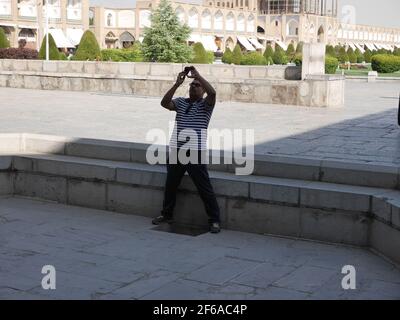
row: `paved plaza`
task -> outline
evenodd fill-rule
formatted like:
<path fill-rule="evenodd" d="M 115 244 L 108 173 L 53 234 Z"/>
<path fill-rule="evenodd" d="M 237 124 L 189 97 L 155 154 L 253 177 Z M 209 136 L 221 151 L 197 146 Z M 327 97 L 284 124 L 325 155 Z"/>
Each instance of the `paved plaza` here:
<path fill-rule="evenodd" d="M 155 230 L 149 218 L 72 206 L 20 197 L 2 196 L 0 200 L 0 299 L 244 299 L 400 299 L 400 269 L 384 258 L 367 249 L 224 230 L 218 235 L 205 233 L 195 236 Z M 210 128 L 251 128 L 255 130 L 256 153 L 386 164 L 400 164 L 399 133 L 397 114 L 399 83 L 364 83 L 347 81 L 346 86 L 346 107 L 341 109 L 328 109 L 224 102 L 217 105 Z M 159 107 L 160 99 L 106 94 L 0 88 L 0 133 L 37 133 L 74 137 L 143 142 L 149 129 L 158 128 L 168 131 L 168 122 L 174 120 L 174 114 Z M 43 275 L 41 271 L 46 264 L 56 268 L 57 290 L 44 290 L 41 285 Z M 344 275 L 340 272 L 345 265 L 354 266 L 356 271 L 356 290 L 344 290 L 341 285 Z"/>
<path fill-rule="evenodd" d="M 256 153 L 288 155 L 298 157 L 306 157 L 376 163 L 391 163 L 400 164 L 399 131 L 397 124 L 397 111 L 399 92 L 399 82 L 372 83 L 347 81 L 345 107 L 341 109 L 330 109 L 224 102 L 218 103 L 211 121 L 210 128 L 222 129 L 227 128 L 250 128 L 255 130 Z M 46 91 L 6 88 L 0 88 L 0 103 L 2 114 L 0 121 L 0 132 L 22 132 L 52 134 L 65 136 L 140 142 L 146 142 L 146 134 L 151 128 L 162 128 L 167 134 L 169 122 L 174 120 L 174 113 L 159 107 L 160 98 L 142 98 L 133 96 L 59 91 Z"/>
<path fill-rule="evenodd" d="M 20 198 L 0 198 L 0 298 L 9 299 L 223 299 L 400 299 L 400 270 L 368 250 L 229 231 L 224 231 L 218 235 L 206 233 L 195 237 L 152 230 L 149 218 L 69 206 Z M 43 290 L 41 286 L 42 275 L 41 270 L 44 265 L 53 265 L 56 269 L 56 290 Z M 353 265 L 356 269 L 356 289 L 345 291 L 341 286 L 343 276 L 341 272 L 343 265 Z"/>

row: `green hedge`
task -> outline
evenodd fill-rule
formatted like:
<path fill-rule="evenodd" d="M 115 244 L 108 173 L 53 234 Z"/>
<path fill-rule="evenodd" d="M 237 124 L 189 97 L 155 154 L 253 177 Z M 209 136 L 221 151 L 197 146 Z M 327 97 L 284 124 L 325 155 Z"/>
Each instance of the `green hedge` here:
<path fill-rule="evenodd" d="M 214 62 L 215 58 L 214 52 L 212 51 L 208 51 L 206 52 L 207 56 L 207 62 L 208 64 L 212 64 Z"/>
<path fill-rule="evenodd" d="M 367 49 L 364 54 L 364 59 L 366 63 L 371 63 L 372 56 L 372 52 L 371 51 Z"/>
<path fill-rule="evenodd" d="M 301 66 L 302 64 L 302 55 L 301 53 L 297 53 L 296 56 L 295 56 L 293 61 L 296 65 L 297 66 Z"/>
<path fill-rule="evenodd" d="M 266 58 L 261 54 L 257 52 L 253 52 L 246 54 L 242 57 L 241 61 L 241 65 L 266 65 L 267 63 Z"/>
<path fill-rule="evenodd" d="M 399 56 L 384 54 L 377 54 L 379 55 L 375 55 L 371 58 L 371 62 L 372 70 L 376 71 L 379 73 L 391 73 L 395 72 L 400 71 L 400 58 Z"/>
<path fill-rule="evenodd" d="M 266 57 L 266 65 L 274 65 L 274 62 L 272 57 L 268 57 L 267 59 Z"/>
<path fill-rule="evenodd" d="M 66 60 L 64 61 L 68 60 L 68 59 L 65 53 L 64 52 L 60 52 L 59 56 L 59 60 Z"/>
<path fill-rule="evenodd" d="M 199 64 L 205 64 L 209 63 L 208 60 L 208 56 L 206 51 L 202 43 L 200 42 L 198 42 L 193 45 L 193 58 L 191 61 L 192 63 Z"/>
<path fill-rule="evenodd" d="M 326 45 L 326 55 L 328 55 L 334 57 L 336 56 L 336 52 L 334 47 L 331 45 Z"/>
<path fill-rule="evenodd" d="M 231 64 L 232 63 L 233 55 L 233 54 L 230 48 L 226 48 L 226 49 L 222 57 L 222 62 L 227 64 Z"/>
<path fill-rule="evenodd" d="M 335 74 L 337 69 L 339 65 L 339 61 L 337 58 L 330 56 L 326 56 L 325 61 L 325 73 L 328 74 Z M 294 62 L 297 66 L 301 66 L 302 64 L 302 56 L 301 54 L 297 54 L 294 59 Z"/>
<path fill-rule="evenodd" d="M 264 50 L 264 54 L 263 54 L 267 62 L 271 60 L 273 65 L 273 59 L 274 51 L 271 45 L 268 44 L 265 51 Z"/>
<path fill-rule="evenodd" d="M 0 48 L 9 48 L 10 46 L 10 44 L 6 36 L 4 29 L 1 26 L 0 28 Z"/>
<path fill-rule="evenodd" d="M 240 65 L 241 61 L 243 57 L 243 55 L 240 46 L 237 44 L 234 49 L 233 51 L 232 58 L 232 63 L 236 65 Z"/>
<path fill-rule="evenodd" d="M 325 63 L 325 73 L 328 74 L 335 74 L 338 67 L 339 63 L 338 59 L 334 58 L 336 57 L 326 56 Z"/>
<path fill-rule="evenodd" d="M 303 48 L 303 44 L 304 44 L 303 42 L 299 42 L 297 45 L 296 49 L 296 53 L 298 54 L 302 54 Z"/>
<path fill-rule="evenodd" d="M 72 59 L 74 60 L 81 61 L 86 61 L 101 60 L 101 51 L 99 45 L 95 36 L 91 31 L 87 30 L 83 35 L 82 37 L 76 53 Z"/>
<path fill-rule="evenodd" d="M 54 40 L 51 34 L 49 32 L 49 59 L 52 60 L 62 60 L 62 58 Z M 44 60 L 46 59 L 46 36 L 44 36 L 40 50 L 38 56 L 39 59 Z"/>
<path fill-rule="evenodd" d="M 143 61 L 143 57 L 140 50 L 134 49 L 128 48 L 130 49 L 105 49 L 101 51 L 102 61 L 124 62 L 139 62 Z"/>
<path fill-rule="evenodd" d="M 277 47 L 276 45 L 275 50 L 273 57 L 274 64 L 280 65 L 284 65 L 288 63 L 288 58 L 286 55 L 284 50 L 278 46 Z"/>

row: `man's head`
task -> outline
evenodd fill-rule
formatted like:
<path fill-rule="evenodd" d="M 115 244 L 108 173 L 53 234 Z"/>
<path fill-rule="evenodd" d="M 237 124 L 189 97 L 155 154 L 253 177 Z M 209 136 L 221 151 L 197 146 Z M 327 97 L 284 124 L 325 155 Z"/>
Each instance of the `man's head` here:
<path fill-rule="evenodd" d="M 189 96 L 191 100 L 196 101 L 202 98 L 203 98 L 205 91 L 201 84 L 198 80 L 197 81 L 196 79 L 192 81 L 189 86 L 190 86 L 189 91 Z"/>

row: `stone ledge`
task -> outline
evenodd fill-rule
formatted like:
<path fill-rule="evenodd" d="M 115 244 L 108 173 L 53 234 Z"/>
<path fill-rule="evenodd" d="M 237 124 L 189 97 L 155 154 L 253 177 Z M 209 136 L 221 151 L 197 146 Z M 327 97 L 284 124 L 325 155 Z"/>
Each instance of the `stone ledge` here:
<path fill-rule="evenodd" d="M 381 230 L 386 230 L 394 240 L 398 238 L 400 230 L 400 192 L 388 189 L 374 188 L 259 176 L 236 176 L 228 172 L 210 172 L 210 176 L 217 195 L 224 227 L 235 230 L 266 234 L 271 234 L 362 246 L 370 245 L 395 261 L 400 262 L 399 251 L 383 246 L 385 235 Z M 151 217 L 157 215 L 162 205 L 164 183 L 166 174 L 163 167 L 144 164 L 75 157 L 67 155 L 35 154 L 25 155 L 1 156 L 0 163 L 5 163 L 4 171 L 0 173 L 0 193 L 21 195 L 87 207 L 141 215 Z M 186 223 L 203 225 L 207 223 L 202 203 L 191 180 L 185 177 L 181 186 L 176 215 L 177 220 Z M 52 143 L 71 143 L 70 138 L 48 137 L 47 146 L 53 147 Z M 37 137 L 25 135 L 28 137 L 37 144 Z M 24 148 L 31 148 L 24 141 Z M 122 142 L 121 147 L 131 146 Z M 60 148 L 64 152 L 68 148 Z M 13 159 L 11 168 L 10 157 Z"/>
<path fill-rule="evenodd" d="M 341 184 L 390 189 L 400 189 L 400 168 L 394 165 L 380 165 L 340 161 L 329 161 L 314 159 L 265 155 L 254 155 L 254 169 L 253 176 L 264 176 Z M 25 153 L 33 153 L 56 154 L 95 159 L 147 164 L 146 154 L 149 144 L 91 139 L 75 138 L 36 134 L 22 133 L 24 134 L 0 134 L 0 153 L 6 154 Z M 234 173 L 237 166 L 223 163 L 223 151 L 215 151 L 216 155 L 213 159 L 221 164 L 211 164 L 210 168 L 215 171 Z M 210 160 L 214 152 L 210 151 Z"/>
<path fill-rule="evenodd" d="M 230 77 L 225 78 L 219 77 L 208 77 L 210 81 L 216 88 L 218 101 L 234 101 L 252 103 L 276 104 L 315 107 L 344 107 L 344 80 L 338 82 L 323 80 L 288 81 L 281 79 L 272 79 L 268 76 L 262 79 L 243 79 Z M 171 73 L 167 75 L 123 75 L 105 74 L 67 73 L 20 71 L 0 71 L 0 87 L 6 87 L 42 90 L 58 90 L 117 93 L 156 97 L 162 97 L 171 86 L 175 78 Z M 187 89 L 179 88 L 182 92 Z"/>
<path fill-rule="evenodd" d="M 238 197 L 253 200 L 312 208 L 332 210 L 342 210 L 369 213 L 371 209 L 370 204 L 372 196 L 382 194 L 385 190 L 374 188 L 340 185 L 322 182 L 314 182 L 280 178 L 245 176 L 236 176 L 229 173 L 210 171 L 210 177 L 216 192 L 219 196 L 230 197 Z M 19 171 L 92 181 L 121 183 L 156 188 L 163 188 L 166 177 L 166 172 L 164 166 L 152 166 L 144 164 L 126 163 L 104 160 L 100 160 L 59 155 L 36 155 L 15 156 L 13 162 L 13 170 Z M 180 189 L 195 192 L 195 187 L 189 179 L 184 179 Z"/>

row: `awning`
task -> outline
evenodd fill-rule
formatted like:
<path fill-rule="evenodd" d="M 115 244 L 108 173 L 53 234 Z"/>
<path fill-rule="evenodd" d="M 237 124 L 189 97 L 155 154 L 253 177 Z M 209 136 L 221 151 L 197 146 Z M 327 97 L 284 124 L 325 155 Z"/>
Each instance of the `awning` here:
<path fill-rule="evenodd" d="M 257 39 L 253 38 L 248 38 L 248 39 L 253 46 L 257 49 L 264 49 L 265 47 L 259 43 Z"/>
<path fill-rule="evenodd" d="M 373 45 L 369 43 L 365 43 L 365 44 L 370 51 L 373 51 L 377 49 L 373 46 Z"/>
<path fill-rule="evenodd" d="M 75 46 L 76 45 L 72 44 L 70 40 L 66 37 L 61 29 L 49 29 L 49 31 L 53 38 L 58 48 L 74 48 Z"/>
<path fill-rule="evenodd" d="M 255 49 L 251 44 L 245 37 L 241 36 L 237 36 L 238 41 L 244 46 L 246 50 L 251 51 L 255 51 Z"/>
<path fill-rule="evenodd" d="M 378 50 L 382 49 L 382 46 L 380 44 L 374 43 L 374 45 Z"/>
<path fill-rule="evenodd" d="M 261 36 L 257 36 L 258 39 L 263 40 L 267 40 L 266 37 Z"/>
<path fill-rule="evenodd" d="M 68 39 L 69 39 L 71 43 L 75 46 L 79 45 L 79 44 L 84 32 L 82 29 L 73 29 L 67 28 L 66 34 Z"/>
<path fill-rule="evenodd" d="M 218 48 L 216 44 L 215 45 L 215 40 L 214 36 L 202 36 L 202 43 L 204 47 L 207 51 L 212 51 L 214 52 L 218 50 Z"/>
<path fill-rule="evenodd" d="M 286 44 L 285 44 L 279 40 L 275 40 L 276 43 L 285 51 L 287 51 L 288 48 Z"/>
<path fill-rule="evenodd" d="M 355 43 L 355 45 L 357 48 L 357 50 L 358 48 L 363 55 L 365 53 L 365 49 L 362 47 L 364 46 L 362 46 L 357 43 Z"/>
<path fill-rule="evenodd" d="M 392 51 L 393 51 L 393 48 L 389 45 L 386 44 L 382 46 L 387 50 Z"/>
<path fill-rule="evenodd" d="M 188 41 L 193 42 L 201 42 L 201 36 L 196 34 L 191 34 L 188 40 Z"/>
<path fill-rule="evenodd" d="M 5 23 L 0 22 L 0 26 L 13 27 L 17 26 L 15 24 Z"/>
<path fill-rule="evenodd" d="M 348 46 L 352 48 L 354 52 L 356 49 L 357 49 L 355 45 L 353 43 L 349 42 L 348 43 L 347 42 Z"/>
<path fill-rule="evenodd" d="M 400 44 L 395 44 L 395 47 L 400 48 Z"/>
<path fill-rule="evenodd" d="M 121 34 L 119 38 L 120 42 L 134 42 L 135 40 L 135 39 L 132 34 L 129 33 L 129 32 L 125 32 Z"/>
<path fill-rule="evenodd" d="M 139 42 L 142 43 L 144 39 L 144 37 L 143 36 L 139 36 Z"/>
<path fill-rule="evenodd" d="M 18 25 L 18 28 L 25 29 L 38 29 L 38 27 L 36 26 L 20 25 Z"/>

